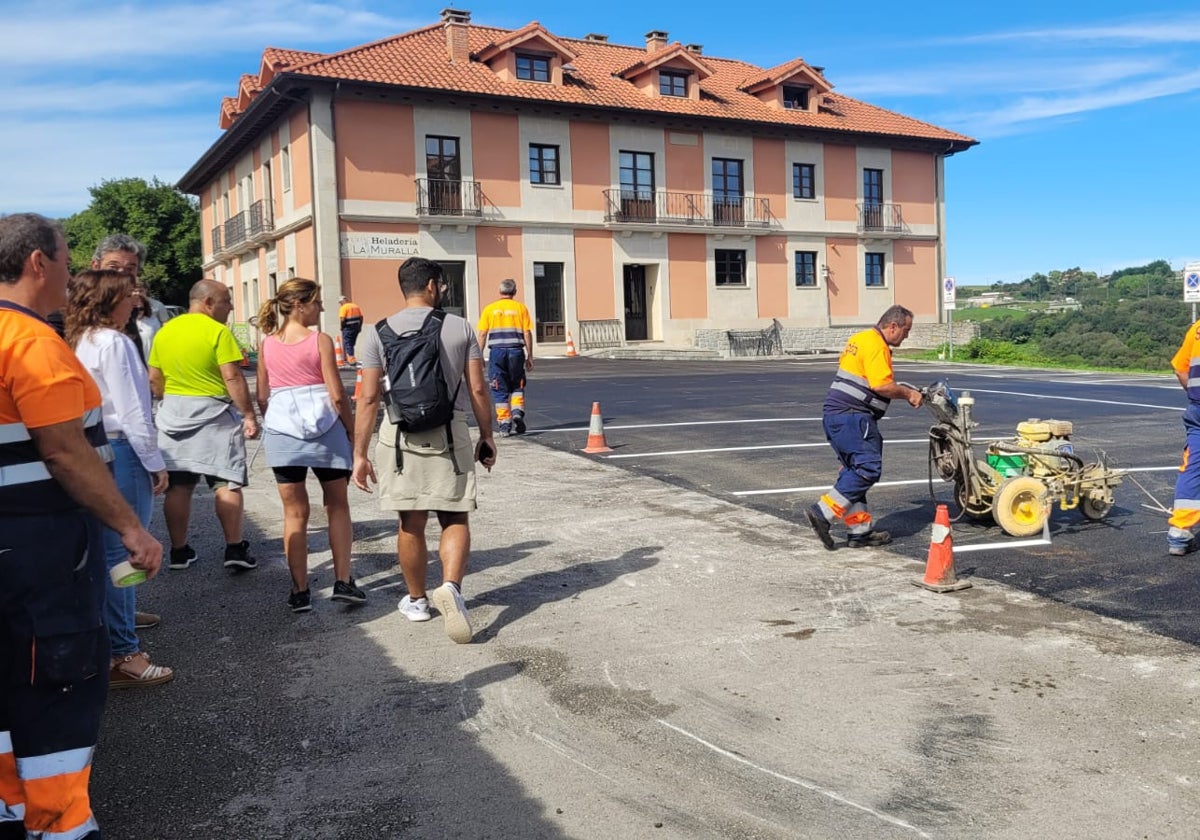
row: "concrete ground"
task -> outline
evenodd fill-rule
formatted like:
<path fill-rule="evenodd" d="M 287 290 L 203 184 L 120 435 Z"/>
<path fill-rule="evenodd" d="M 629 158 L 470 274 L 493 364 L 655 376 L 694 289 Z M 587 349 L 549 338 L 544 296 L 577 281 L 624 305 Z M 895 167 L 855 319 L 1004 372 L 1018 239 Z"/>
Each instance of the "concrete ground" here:
<path fill-rule="evenodd" d="M 454 645 L 439 620 L 410 624 L 394 608 L 404 589 L 395 566 L 395 520 L 365 494 L 351 488 L 356 526 L 355 573 L 371 598 L 364 608 L 348 608 L 326 600 L 334 580 L 315 494 L 311 560 L 314 612 L 292 615 L 280 538 L 281 504 L 260 455 L 246 494 L 248 529 L 261 568 L 234 576 L 220 567 L 220 540 L 207 491 L 199 491 L 191 530 L 202 560 L 187 571 L 166 572 L 140 588 L 141 607 L 164 614 L 162 626 L 141 633 L 146 650 L 179 672 L 167 687 L 113 693 L 95 763 L 92 791 L 106 838 L 725 838 L 1193 838 L 1200 834 L 1200 676 L 1194 647 L 980 579 L 967 591 L 940 596 L 913 586 L 924 565 L 882 550 L 824 552 L 807 527 L 518 438 L 504 439 L 495 471 L 480 476 L 480 510 L 473 517 L 472 569 L 463 588 L 477 632 L 472 645 Z M 440 581 L 435 554 L 430 585 Z"/>

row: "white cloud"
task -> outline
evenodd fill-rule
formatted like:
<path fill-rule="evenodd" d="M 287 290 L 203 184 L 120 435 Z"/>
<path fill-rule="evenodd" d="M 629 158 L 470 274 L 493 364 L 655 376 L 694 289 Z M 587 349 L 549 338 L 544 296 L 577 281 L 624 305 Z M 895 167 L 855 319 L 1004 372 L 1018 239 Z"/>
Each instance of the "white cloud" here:
<path fill-rule="evenodd" d="M 1135 77 L 1168 71 L 1169 63 L 1163 58 L 1083 60 L 1065 57 L 1032 61 L 1016 60 L 1009 56 L 982 61 L 952 63 L 912 70 L 860 76 L 846 76 L 839 79 L 838 89 L 858 98 L 885 96 L 939 96 L 962 95 L 977 96 L 988 93 L 1045 92 L 1083 89 L 1120 82 Z"/>
<path fill-rule="evenodd" d="M 196 117 L 160 117 L 132 125 L 118 117 L 59 120 L 31 120 L 23 122 L 19 132 L 0 132 L 0 160 L 21 161 L 21 165 L 0 167 L 0 213 L 34 211 L 53 216 L 68 216 L 83 209 L 91 202 L 87 190 L 104 180 L 129 177 L 156 178 L 173 184 L 216 138 L 219 132 L 213 118 L 201 126 Z"/>
<path fill-rule="evenodd" d="M 50 55 L 57 67 L 101 60 L 100 71 L 117 71 L 125 61 L 148 56 L 172 57 L 184 62 L 216 52 L 231 52 L 270 45 L 293 47 L 313 43 L 356 45 L 364 39 L 373 40 L 414 28 L 409 19 L 388 17 L 366 10 L 356 3 L 287 2 L 283 0 L 217 0 L 211 3 L 191 4 L 135 2 L 113 5 L 76 2 L 45 2 L 5 11 L 0 36 L 0 66 L 44 68 Z"/>
<path fill-rule="evenodd" d="M 1200 15 L 1188 14 L 1173 18 L 1166 17 L 1133 19 L 1123 22 L 1110 24 L 1023 30 L 982 34 L 943 42 L 963 43 L 1016 42 L 1045 41 L 1061 45 L 1069 43 L 1080 44 L 1093 44 L 1104 42 L 1131 45 L 1185 44 L 1200 43 Z"/>
<path fill-rule="evenodd" d="M 222 85 L 198 80 L 171 82 L 140 82 L 112 80 L 89 84 L 35 85 L 23 85 L 11 87 L 0 100 L 0 114 L 13 114 L 23 118 L 34 112 L 50 114 L 65 112 L 74 113 L 88 113 L 134 109 L 140 114 L 146 109 L 173 108 L 200 102 L 211 111 L 213 123 L 216 122 L 220 97 L 235 90 L 237 86 L 231 83 Z"/>
<path fill-rule="evenodd" d="M 1023 97 L 993 109 L 955 114 L 951 119 L 954 123 L 967 126 L 982 136 L 996 136 L 1015 131 L 1037 122 L 1082 114 L 1200 90 L 1200 70 L 1113 87 L 1106 87 L 1076 95 L 1036 97 Z"/>

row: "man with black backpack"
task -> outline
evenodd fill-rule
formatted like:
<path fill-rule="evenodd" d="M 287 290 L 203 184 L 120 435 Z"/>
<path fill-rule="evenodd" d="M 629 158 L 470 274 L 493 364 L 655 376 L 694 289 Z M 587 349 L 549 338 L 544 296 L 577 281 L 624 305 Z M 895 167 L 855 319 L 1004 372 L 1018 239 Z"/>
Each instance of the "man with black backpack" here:
<path fill-rule="evenodd" d="M 362 387 L 356 408 L 353 483 L 369 493 L 372 481 L 379 484 L 381 508 L 399 512 L 398 558 L 408 591 L 399 604 L 399 611 L 410 621 L 429 621 L 431 604 L 442 614 L 447 635 L 458 644 L 470 642 L 473 633 L 461 591 L 470 549 L 469 512 L 476 509 L 475 460 L 490 470 L 496 460 L 487 383 L 483 376 L 481 352 L 470 322 L 439 309 L 446 290 L 439 264 L 416 256 L 402 263 L 397 275 L 407 307 L 363 330 L 356 350 L 362 373 Z M 442 531 L 438 552 L 443 568 L 443 585 L 426 592 L 427 549 L 425 533 L 429 511 L 436 512 Z M 374 465 L 368 456 L 368 445 L 374 430 L 381 398 L 388 413 L 380 427 Z M 465 415 L 469 403 L 479 429 L 479 440 L 473 447 Z"/>

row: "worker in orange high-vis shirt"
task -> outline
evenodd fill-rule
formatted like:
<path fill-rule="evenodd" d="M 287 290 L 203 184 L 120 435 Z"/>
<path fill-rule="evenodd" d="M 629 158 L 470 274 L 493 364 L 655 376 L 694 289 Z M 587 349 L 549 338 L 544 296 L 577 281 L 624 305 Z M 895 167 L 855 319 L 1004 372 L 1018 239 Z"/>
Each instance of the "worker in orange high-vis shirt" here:
<path fill-rule="evenodd" d="M 1190 326 L 1179 349 L 1171 361 L 1172 368 L 1188 399 L 1188 406 L 1182 417 L 1185 430 L 1185 444 L 1182 461 L 1177 478 L 1171 515 L 1168 520 L 1168 555 L 1183 556 L 1193 553 L 1197 547 L 1193 532 L 1200 523 L 1200 320 Z"/>
<path fill-rule="evenodd" d="M 835 544 L 829 528 L 833 520 L 840 519 L 847 527 L 849 548 L 881 547 L 892 541 L 889 532 L 875 528 L 866 500 L 867 491 L 881 479 L 883 441 L 877 422 L 887 410 L 891 399 L 904 399 L 916 408 L 924 402 L 920 391 L 894 381 L 891 351 L 906 339 L 913 324 L 913 312 L 896 304 L 884 312 L 875 326 L 851 336 L 840 357 L 838 369 L 823 406 L 823 425 L 826 435 L 842 466 L 833 488 L 806 510 L 806 517 L 826 548 L 833 551 Z"/>
<path fill-rule="evenodd" d="M 109 683 L 109 642 L 103 620 L 106 567 L 101 522 L 119 533 L 132 565 L 152 576 L 162 563 L 162 545 L 147 532 L 118 489 L 106 462 L 113 459 L 101 418 L 101 396 L 94 380 L 44 318 L 67 303 L 69 253 L 60 226 L 41 216 L 25 213 L 0 217 L 0 681 L 0 838 L 99 839 L 100 833 L 87 795 L 91 763 Z"/>
<path fill-rule="evenodd" d="M 347 363 L 352 365 L 356 363 L 355 350 L 357 339 L 362 329 L 364 318 L 362 310 L 352 301 L 344 295 L 339 297 L 339 324 L 343 347 Z"/>
<path fill-rule="evenodd" d="M 487 359 L 487 372 L 499 431 L 507 436 L 526 432 L 525 403 L 526 373 L 533 368 L 532 320 L 527 307 L 514 299 L 518 284 L 512 279 L 503 279 L 499 285 L 500 298 L 486 306 L 482 312 L 477 327 L 480 345 Z"/>

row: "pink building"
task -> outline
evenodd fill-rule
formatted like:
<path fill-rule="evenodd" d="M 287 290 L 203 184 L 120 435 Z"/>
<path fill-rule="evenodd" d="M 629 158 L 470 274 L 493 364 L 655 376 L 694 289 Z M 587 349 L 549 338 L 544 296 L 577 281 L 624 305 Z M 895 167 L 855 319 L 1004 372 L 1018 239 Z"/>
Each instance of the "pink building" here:
<path fill-rule="evenodd" d="M 834 328 L 871 323 L 889 304 L 902 303 L 926 323 L 940 321 L 939 281 L 945 264 L 944 159 L 977 143 L 968 137 L 836 94 L 822 70 L 799 58 L 771 68 L 705 55 L 699 45 L 670 42 L 666 32 L 649 31 L 644 47 L 612 45 L 604 35 L 564 38 L 534 22 L 515 31 L 471 24 L 469 12 L 446 8 L 439 23 L 331 55 L 266 48 L 257 75 L 242 75 L 237 96 L 221 103 L 222 136 L 182 178 L 179 188 L 200 197 L 206 275 L 233 287 L 237 320 L 246 320 L 279 283 L 293 275 L 319 279 L 328 301 L 347 293 L 373 321 L 402 306 L 395 269 L 415 253 L 442 263 L 452 288 L 447 308 L 474 319 L 508 276 L 535 317 L 538 343 L 562 343 L 569 329 L 578 341 L 580 323 L 604 322 L 626 340 L 691 346 L 702 331 L 761 327 L 775 319 L 790 327 Z"/>

